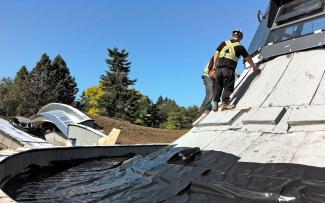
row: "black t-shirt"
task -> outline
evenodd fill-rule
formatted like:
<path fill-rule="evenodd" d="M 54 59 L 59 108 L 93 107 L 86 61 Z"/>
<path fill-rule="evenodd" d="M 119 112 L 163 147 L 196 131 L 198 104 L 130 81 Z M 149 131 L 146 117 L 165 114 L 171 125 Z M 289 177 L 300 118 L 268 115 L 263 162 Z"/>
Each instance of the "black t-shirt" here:
<path fill-rule="evenodd" d="M 233 61 L 233 60 L 222 57 L 218 59 L 217 67 L 227 67 L 235 70 L 237 65 L 237 62 Z M 249 55 L 246 50 L 244 46 L 240 45 L 234 48 L 236 56 L 237 57 L 239 58 L 241 56 L 244 58 L 248 57 Z M 221 43 L 217 49 L 218 52 L 222 52 L 221 51 L 226 45 L 225 41 Z M 229 40 L 232 42 L 234 42 L 234 40 Z"/>

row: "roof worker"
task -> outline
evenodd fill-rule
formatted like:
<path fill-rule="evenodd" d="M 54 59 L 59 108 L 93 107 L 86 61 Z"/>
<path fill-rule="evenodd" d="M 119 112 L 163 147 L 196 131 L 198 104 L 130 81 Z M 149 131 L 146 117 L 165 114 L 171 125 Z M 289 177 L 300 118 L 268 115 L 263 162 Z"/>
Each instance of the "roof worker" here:
<path fill-rule="evenodd" d="M 209 62 L 205 68 L 204 69 L 202 78 L 205 86 L 206 94 L 204 99 L 201 105 L 199 110 L 202 115 L 205 114 L 205 115 L 209 113 L 212 109 L 212 105 L 211 103 L 213 99 L 214 87 L 215 80 L 216 76 L 216 71 L 213 67 L 214 63 L 214 56 L 212 56 Z"/>
<path fill-rule="evenodd" d="M 213 68 L 215 68 L 217 72 L 217 76 L 215 80 L 214 95 L 214 106 L 213 110 L 218 112 L 218 104 L 220 101 L 221 94 L 222 96 L 222 102 L 221 109 L 222 111 L 227 110 L 234 109 L 235 105 L 229 105 L 230 99 L 230 95 L 234 92 L 235 78 L 236 73 L 235 71 L 239 58 L 242 56 L 250 65 L 252 67 L 255 74 L 259 74 L 260 70 L 246 51 L 245 47 L 240 44 L 240 42 L 243 38 L 243 32 L 238 29 L 232 32 L 232 39 L 222 42 L 217 49 L 214 58 L 214 63 Z"/>

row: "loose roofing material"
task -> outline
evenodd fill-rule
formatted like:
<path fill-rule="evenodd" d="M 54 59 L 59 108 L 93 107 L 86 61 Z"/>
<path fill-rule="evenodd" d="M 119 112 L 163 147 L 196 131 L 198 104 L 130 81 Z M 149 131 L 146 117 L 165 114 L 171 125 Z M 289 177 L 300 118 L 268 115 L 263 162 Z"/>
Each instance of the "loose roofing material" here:
<path fill-rule="evenodd" d="M 68 126 L 69 124 L 73 124 L 73 122 L 67 113 L 63 111 L 58 110 L 54 110 L 52 111 L 39 113 L 32 117 L 32 122 L 34 123 L 39 122 L 43 122 L 45 121 L 50 122 L 56 125 L 56 126 L 63 134 L 67 136 L 68 134 Z"/>
<path fill-rule="evenodd" d="M 33 123 L 38 122 L 50 122 L 54 124 L 65 136 L 68 136 L 68 125 L 71 124 L 80 124 L 84 122 L 90 121 L 94 120 L 90 118 L 75 108 L 72 107 L 64 104 L 56 103 L 52 103 L 47 105 L 40 109 L 40 111 L 35 115 L 31 117 L 31 119 Z"/>
<path fill-rule="evenodd" d="M 0 118 L 0 133 L 10 137 L 17 141 L 23 145 L 29 148 L 37 148 L 50 147 L 54 146 L 50 144 L 44 140 L 39 138 L 34 137 L 25 132 L 18 129 L 12 126 L 9 122 L 5 120 Z"/>
<path fill-rule="evenodd" d="M 292 164 L 278 164 L 272 163 L 266 164 L 239 162 L 240 157 L 217 151 L 201 151 L 197 148 L 167 148 L 147 156 L 136 156 L 124 162 L 125 158 L 107 158 L 76 164 L 72 162 L 58 162 L 49 167 L 42 168 L 34 166 L 9 181 L 3 188 L 12 198 L 19 202 L 119 202 L 139 202 L 143 203 L 162 202 L 194 202 L 251 203 L 306 202 L 324 202 L 325 190 L 325 169 Z"/>

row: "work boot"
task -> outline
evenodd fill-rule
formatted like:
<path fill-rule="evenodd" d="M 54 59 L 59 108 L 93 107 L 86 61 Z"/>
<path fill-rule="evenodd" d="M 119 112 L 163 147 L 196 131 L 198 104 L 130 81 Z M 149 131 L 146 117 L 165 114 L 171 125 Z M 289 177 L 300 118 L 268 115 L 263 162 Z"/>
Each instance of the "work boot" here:
<path fill-rule="evenodd" d="M 230 104 L 222 103 L 221 110 L 222 111 L 227 110 L 231 110 L 235 108 L 236 106 L 234 104 Z"/>
<path fill-rule="evenodd" d="M 216 112 L 218 111 L 218 102 L 214 102 L 214 104 L 213 111 Z"/>

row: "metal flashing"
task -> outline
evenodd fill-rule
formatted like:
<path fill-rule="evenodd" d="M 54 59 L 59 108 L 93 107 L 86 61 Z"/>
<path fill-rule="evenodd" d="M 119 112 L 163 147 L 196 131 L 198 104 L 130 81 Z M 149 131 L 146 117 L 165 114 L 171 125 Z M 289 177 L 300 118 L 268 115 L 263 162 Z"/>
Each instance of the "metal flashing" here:
<path fill-rule="evenodd" d="M 309 49 L 314 48 L 321 47 L 325 45 L 325 34 L 324 32 L 320 32 L 315 34 L 314 33 L 289 40 L 284 41 L 273 44 L 268 45 L 263 47 L 260 54 L 261 54 L 262 58 L 265 59 L 290 53 Z"/>

